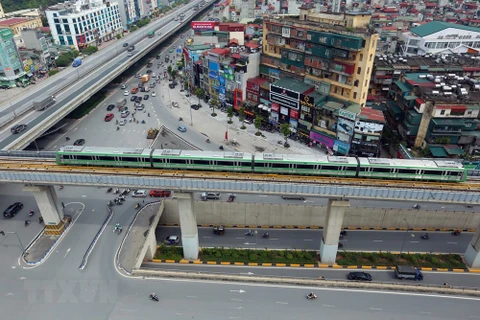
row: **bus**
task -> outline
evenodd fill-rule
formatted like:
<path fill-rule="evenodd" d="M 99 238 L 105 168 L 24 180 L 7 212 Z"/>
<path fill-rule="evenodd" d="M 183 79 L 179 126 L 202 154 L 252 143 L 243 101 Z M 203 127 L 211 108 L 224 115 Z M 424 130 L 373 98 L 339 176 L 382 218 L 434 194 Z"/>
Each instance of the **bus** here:
<path fill-rule="evenodd" d="M 148 34 L 149 39 L 150 38 L 153 38 L 155 34 L 154 31 L 150 31 Z"/>

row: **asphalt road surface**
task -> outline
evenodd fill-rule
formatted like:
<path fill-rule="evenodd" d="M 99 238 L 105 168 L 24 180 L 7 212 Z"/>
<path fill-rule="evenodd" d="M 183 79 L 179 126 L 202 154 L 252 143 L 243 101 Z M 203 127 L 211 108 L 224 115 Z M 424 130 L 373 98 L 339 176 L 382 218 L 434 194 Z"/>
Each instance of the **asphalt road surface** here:
<path fill-rule="evenodd" d="M 413 252 L 454 253 L 463 254 L 472 238 L 473 233 L 463 233 L 459 236 L 454 236 L 447 232 L 429 232 L 430 240 L 423 240 L 419 237 L 426 232 L 400 231 L 349 231 L 340 241 L 344 245 L 343 250 L 352 251 L 392 251 Z M 258 249 L 294 249 L 319 250 L 322 236 L 322 230 L 286 229 L 250 229 L 254 232 L 258 231 L 256 235 L 250 236 L 245 235 L 247 229 L 227 228 L 223 236 L 212 234 L 212 228 L 198 227 L 200 247 L 224 247 Z M 157 227 L 156 234 L 159 243 L 169 235 L 182 235 L 179 227 L 165 227 Z M 268 239 L 261 236 L 266 232 L 270 233 Z"/>
<path fill-rule="evenodd" d="M 44 111 L 36 112 L 32 112 L 18 120 L 14 123 L 24 123 L 28 124 L 28 128 L 32 128 L 49 116 L 80 95 L 86 90 L 94 85 L 100 79 L 105 77 L 121 64 L 128 60 L 126 49 L 122 46 L 123 42 L 106 48 L 101 54 L 94 57 L 87 57 L 81 67 L 69 69 L 58 75 L 59 79 L 53 84 L 49 84 L 49 87 L 42 90 L 42 96 L 36 96 L 35 101 L 50 96 L 62 88 L 58 85 L 63 82 L 70 82 L 77 79 L 77 85 L 68 89 L 64 93 L 56 94 L 57 102 L 51 107 Z M 11 143 L 20 136 L 27 133 L 28 129 L 20 134 L 14 135 L 11 134 L 9 128 L 5 128 L 0 133 L 0 148 L 3 148 Z M 128 38 L 131 44 L 138 46 L 135 50 L 139 50 L 144 47 L 149 43 L 150 39 L 146 39 L 139 33 L 135 33 L 136 37 Z M 174 21 L 164 22 L 174 18 L 167 18 L 163 20 L 156 21 L 150 28 L 154 28 L 162 21 L 164 25 L 158 30 L 164 33 L 171 29 L 180 22 Z M 33 98 L 28 93 L 28 98 L 15 103 L 12 107 L 7 108 L 4 112 L 9 112 L 10 108 L 19 108 L 17 107 L 28 102 Z M 81 75 L 88 72 L 89 77 L 81 78 Z M 187 15 L 191 10 L 185 11 Z M 104 67 L 99 69 L 100 64 Z"/>

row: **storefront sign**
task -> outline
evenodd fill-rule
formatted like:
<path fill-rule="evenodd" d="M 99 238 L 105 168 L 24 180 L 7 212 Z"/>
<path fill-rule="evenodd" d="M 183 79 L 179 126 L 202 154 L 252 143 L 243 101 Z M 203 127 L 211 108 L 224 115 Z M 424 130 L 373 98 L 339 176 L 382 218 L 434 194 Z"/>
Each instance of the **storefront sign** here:
<path fill-rule="evenodd" d="M 324 146 L 331 148 L 333 148 L 334 144 L 334 139 L 332 139 L 321 134 L 311 131 L 310 134 L 310 138 L 315 141 Z"/>
<path fill-rule="evenodd" d="M 307 95 L 301 94 L 300 95 L 300 102 L 301 106 L 303 106 L 310 107 L 310 108 L 314 107 L 314 98 Z"/>
<path fill-rule="evenodd" d="M 346 120 L 342 118 L 339 118 L 338 121 L 337 131 L 342 132 L 349 135 L 353 135 L 354 123 L 354 122 Z"/>
<path fill-rule="evenodd" d="M 344 155 L 348 154 L 350 147 L 350 145 L 346 143 L 336 140 L 335 140 L 333 148 L 334 151 L 342 155 Z"/>
<path fill-rule="evenodd" d="M 270 101 L 286 107 L 291 108 L 298 110 L 299 108 L 299 104 L 298 100 L 295 100 L 284 95 L 282 95 L 275 93 L 270 92 Z"/>
<path fill-rule="evenodd" d="M 290 110 L 290 117 L 294 119 L 298 119 L 299 117 L 299 112 L 295 110 L 291 109 Z"/>
<path fill-rule="evenodd" d="M 215 22 L 213 21 L 192 21 L 191 24 L 191 28 L 196 31 L 198 30 L 201 31 L 211 31 L 215 29 Z"/>
<path fill-rule="evenodd" d="M 208 75 L 209 77 L 209 78 L 213 79 L 218 80 L 218 74 L 214 73 L 216 72 L 210 71 Z"/>
<path fill-rule="evenodd" d="M 276 86 L 272 84 L 270 84 L 270 92 L 272 92 L 276 93 L 280 95 L 285 95 L 290 98 L 296 101 L 298 101 L 299 97 L 299 93 Z"/>
<path fill-rule="evenodd" d="M 273 111 L 278 113 L 280 109 L 280 106 L 276 103 L 271 103 L 271 105 L 272 111 Z"/>
<path fill-rule="evenodd" d="M 356 114 L 342 109 L 340 109 L 339 112 L 339 116 L 341 117 L 355 121 L 356 117 Z"/>
<path fill-rule="evenodd" d="M 289 113 L 289 109 L 285 107 L 281 107 L 280 109 L 280 113 L 283 115 L 287 115 L 288 117 Z"/>

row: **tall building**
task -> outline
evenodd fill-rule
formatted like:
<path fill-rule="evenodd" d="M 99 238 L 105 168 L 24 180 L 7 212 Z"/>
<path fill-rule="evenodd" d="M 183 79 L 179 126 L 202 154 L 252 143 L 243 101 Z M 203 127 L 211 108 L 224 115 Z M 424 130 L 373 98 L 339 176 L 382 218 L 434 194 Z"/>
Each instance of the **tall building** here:
<path fill-rule="evenodd" d="M 101 0 L 79 0 L 73 3 L 64 3 L 49 7 L 45 12 L 50 26 L 53 38 L 57 44 L 73 47 L 79 49 L 90 44 L 98 45 L 101 41 L 111 39 L 118 33 L 123 33 L 119 10 L 119 4 L 115 2 L 107 2 L 105 3 Z"/>
<path fill-rule="evenodd" d="M 123 5 L 119 5 L 119 13 L 121 18 L 122 24 L 125 29 L 140 19 L 140 10 L 138 4 L 138 0 L 124 0 Z"/>
<path fill-rule="evenodd" d="M 0 2 L 0 19 L 4 18 L 5 16 L 5 10 L 4 12 L 3 7 Z"/>
<path fill-rule="evenodd" d="M 0 86 L 6 86 L 13 87 L 20 83 L 28 82 L 28 79 L 25 78 L 26 73 L 23 68 L 21 57 L 14 40 L 14 34 L 10 28 L 0 28 Z"/>
<path fill-rule="evenodd" d="M 0 20 L 0 27 L 3 28 L 10 28 L 15 36 L 20 36 L 22 30 L 27 29 L 33 29 L 38 27 L 42 27 L 42 23 L 40 17 L 33 18 L 13 17 L 14 18 L 9 18 L 4 20 Z"/>

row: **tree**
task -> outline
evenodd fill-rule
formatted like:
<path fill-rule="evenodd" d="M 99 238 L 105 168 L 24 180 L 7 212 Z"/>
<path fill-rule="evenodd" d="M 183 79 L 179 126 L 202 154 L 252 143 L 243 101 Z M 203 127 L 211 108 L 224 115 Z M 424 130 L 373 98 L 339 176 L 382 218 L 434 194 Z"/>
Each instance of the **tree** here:
<path fill-rule="evenodd" d="M 241 124 L 241 129 L 246 129 L 246 127 L 244 123 L 245 119 L 245 108 L 243 107 L 242 106 L 239 110 L 239 120 Z"/>
<path fill-rule="evenodd" d="M 291 133 L 290 125 L 287 123 L 282 123 L 280 127 L 280 133 L 284 135 L 285 139 L 284 147 L 289 147 L 289 143 L 288 145 L 287 140 Z"/>
<path fill-rule="evenodd" d="M 117 34 L 116 36 L 117 40 L 120 40 L 122 36 L 121 34 Z"/>
<path fill-rule="evenodd" d="M 175 82 L 176 77 L 178 73 L 178 71 L 176 70 L 171 70 L 171 75 L 170 73 L 173 82 L 174 80 Z"/>
<path fill-rule="evenodd" d="M 214 117 L 218 116 L 217 115 L 215 112 L 215 108 L 218 107 L 219 102 L 218 100 L 218 96 L 214 94 L 213 93 L 210 103 L 212 110 L 211 116 Z"/>
<path fill-rule="evenodd" d="M 252 23 L 254 24 L 263 25 L 263 19 L 259 18 L 256 18 Z"/>
<path fill-rule="evenodd" d="M 167 69 L 167 72 L 171 79 L 173 80 L 172 72 L 173 70 L 170 64 Z"/>
<path fill-rule="evenodd" d="M 233 111 L 233 107 L 229 107 L 227 110 L 227 115 L 229 119 L 228 122 L 230 125 L 233 121 L 232 120 L 234 113 Z"/>
<path fill-rule="evenodd" d="M 195 90 L 195 94 L 198 98 L 198 103 L 200 107 L 200 99 L 202 99 L 204 95 L 204 92 L 202 88 L 196 88 Z"/>
<path fill-rule="evenodd" d="M 260 116 L 256 116 L 255 120 L 254 121 L 254 125 L 257 130 L 258 131 L 254 134 L 257 136 L 260 136 L 261 135 L 260 128 L 262 124 L 263 118 Z"/>
<path fill-rule="evenodd" d="M 53 70 L 49 70 L 48 75 L 51 76 L 52 76 L 59 72 L 59 70 L 55 69 L 51 69 Z"/>
<path fill-rule="evenodd" d="M 83 50 L 84 55 L 85 54 L 90 55 L 98 51 L 98 47 L 94 46 L 90 46 Z"/>

